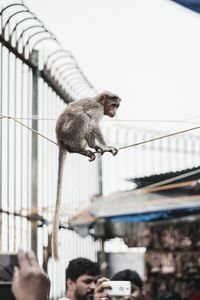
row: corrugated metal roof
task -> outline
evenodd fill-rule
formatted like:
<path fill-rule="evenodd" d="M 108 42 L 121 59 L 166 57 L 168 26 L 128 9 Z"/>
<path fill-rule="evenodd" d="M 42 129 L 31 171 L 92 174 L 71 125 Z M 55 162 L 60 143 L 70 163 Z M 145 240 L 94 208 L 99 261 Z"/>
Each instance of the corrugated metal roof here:
<path fill-rule="evenodd" d="M 173 178 L 177 176 L 185 174 L 193 171 L 197 171 L 200 170 L 200 166 L 196 167 L 195 167 L 182 170 L 174 172 L 170 172 L 158 174 L 155 174 L 148 176 L 133 178 L 128 179 L 128 181 L 135 182 L 133 183 L 137 184 L 137 188 L 145 187 L 145 186 L 159 182 L 164 180 Z M 197 174 L 187 176 L 187 181 L 188 180 L 196 180 L 200 179 L 200 172 Z M 175 183 L 184 182 L 186 179 L 184 178 L 181 179 L 173 181 L 173 183 Z"/>
<path fill-rule="evenodd" d="M 183 6 L 185 6 L 185 7 L 198 13 L 200 13 L 200 0 L 171 0 Z"/>

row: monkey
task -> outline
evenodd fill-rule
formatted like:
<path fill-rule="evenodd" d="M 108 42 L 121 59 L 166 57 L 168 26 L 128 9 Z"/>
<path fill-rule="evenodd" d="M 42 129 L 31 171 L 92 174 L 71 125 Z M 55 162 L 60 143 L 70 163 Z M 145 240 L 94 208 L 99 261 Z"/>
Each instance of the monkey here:
<path fill-rule="evenodd" d="M 58 162 L 58 169 L 57 190 L 55 210 L 53 219 L 52 238 L 52 253 L 54 259 L 58 259 L 58 240 L 59 218 L 61 206 L 61 195 L 64 167 L 64 163 L 66 159 L 67 152 L 72 153 L 77 153 L 89 157 L 89 162 L 94 161 L 96 157 L 95 153 L 88 149 L 88 147 L 93 148 L 98 153 L 103 154 L 106 152 L 110 152 L 115 156 L 118 151 L 115 147 L 107 146 L 100 128 L 99 123 L 104 115 L 111 117 L 114 117 L 120 104 L 121 100 L 118 96 L 106 91 L 99 94 L 95 97 L 91 98 L 86 98 L 72 102 L 66 107 L 59 117 L 56 124 L 56 136 L 59 149 Z"/>

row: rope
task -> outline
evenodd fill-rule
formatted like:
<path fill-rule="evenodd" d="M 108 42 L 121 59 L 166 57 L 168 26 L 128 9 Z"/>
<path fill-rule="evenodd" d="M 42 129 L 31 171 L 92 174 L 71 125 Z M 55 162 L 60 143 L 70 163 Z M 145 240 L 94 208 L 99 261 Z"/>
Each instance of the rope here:
<path fill-rule="evenodd" d="M 183 130 L 179 131 L 169 134 L 154 138 L 140 142 L 125 146 L 117 148 L 119 149 L 117 150 L 120 150 L 136 146 L 144 144 L 158 140 L 165 138 L 171 137 L 176 135 L 185 133 L 191 131 L 198 129 L 200 129 L 200 125 L 198 126 L 197 126 Z"/>
<path fill-rule="evenodd" d="M 119 146 L 118 150 L 128 149 L 127 148 L 133 147 L 151 142 L 159 140 L 177 135 L 181 134 L 198 129 L 200 129 L 200 125 L 193 127 L 183 130 L 172 133 L 158 137 L 157 137 L 147 140 L 129 145 L 120 147 Z M 46 136 L 42 134 L 30 127 L 20 121 L 14 117 L 10 116 L 2 115 L 1 113 L 0 119 L 1 119 L 5 118 L 10 119 L 18 123 L 22 126 L 30 130 L 36 134 L 47 140 L 56 145 L 58 145 L 57 143 Z"/>
<path fill-rule="evenodd" d="M 11 116 L 1 115 L 0 117 L 1 119 L 6 118 L 9 120 L 10 119 L 14 121 L 24 127 L 30 130 L 36 134 L 47 140 L 56 145 L 57 145 L 57 143 L 50 139 L 46 136 L 42 134 L 30 127 L 20 121 L 15 118 Z"/>

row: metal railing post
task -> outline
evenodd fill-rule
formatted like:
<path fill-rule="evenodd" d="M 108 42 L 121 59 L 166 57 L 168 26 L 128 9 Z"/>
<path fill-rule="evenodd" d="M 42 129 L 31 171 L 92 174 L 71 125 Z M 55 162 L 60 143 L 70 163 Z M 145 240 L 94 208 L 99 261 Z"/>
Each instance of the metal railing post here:
<path fill-rule="evenodd" d="M 2 168 L 2 119 L 0 122 L 0 209 L 2 209 L 2 171 L 3 173 Z M 0 45 L 0 113 L 2 113 L 2 76 L 3 72 L 2 57 L 3 57 L 2 52 L 2 45 Z M 0 213 L 0 251 L 2 251 L 2 213 Z"/>
<path fill-rule="evenodd" d="M 31 205 L 32 209 L 36 211 L 37 214 L 38 202 L 38 138 L 36 134 L 32 133 L 32 148 L 31 169 L 32 176 L 31 187 Z M 31 54 L 31 61 L 34 66 L 32 70 L 32 115 L 38 115 L 38 90 L 39 78 L 40 74 L 38 66 L 38 52 L 37 50 L 33 50 Z M 33 251 L 37 254 L 37 221 L 33 221 L 31 224 L 31 247 Z M 35 118 L 35 120 L 32 120 L 32 128 L 37 131 L 38 129 L 38 122 Z"/>
<path fill-rule="evenodd" d="M 103 194 L 103 181 L 102 183 L 103 173 L 102 175 L 103 171 L 102 162 L 102 158 L 99 154 L 98 156 L 98 182 L 99 192 L 99 196 L 102 196 Z"/>

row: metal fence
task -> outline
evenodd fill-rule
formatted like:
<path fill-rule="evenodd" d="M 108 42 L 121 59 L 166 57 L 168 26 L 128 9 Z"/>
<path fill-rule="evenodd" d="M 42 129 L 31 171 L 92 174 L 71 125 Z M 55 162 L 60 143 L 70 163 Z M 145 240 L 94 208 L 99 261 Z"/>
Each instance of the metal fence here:
<path fill-rule="evenodd" d="M 0 12 L 0 114 L 0 242 L 0 251 L 15 251 L 20 247 L 26 249 L 31 248 L 37 253 L 39 260 L 47 270 L 52 281 L 51 296 L 55 297 L 65 290 L 64 277 L 64 272 L 69 260 L 75 257 L 80 256 L 96 259 L 96 254 L 94 242 L 90 237 L 83 239 L 75 233 L 67 229 L 67 220 L 70 215 L 89 205 L 91 196 L 100 192 L 98 177 L 99 168 L 98 161 L 89 165 L 87 160 L 77 155 L 69 155 L 66 163 L 64 181 L 60 236 L 60 260 L 63 264 L 54 262 L 49 258 L 50 250 L 50 239 L 52 215 L 55 203 L 57 175 L 57 146 L 53 143 L 56 139 L 55 134 L 55 123 L 58 116 L 66 104 L 75 99 L 85 96 L 95 95 L 96 93 L 79 67 L 74 57 L 69 51 L 62 49 L 58 40 L 23 2 L 15 2 L 5 1 L 4 6 Z M 51 139 L 48 140 L 32 131 L 31 128 Z"/>

